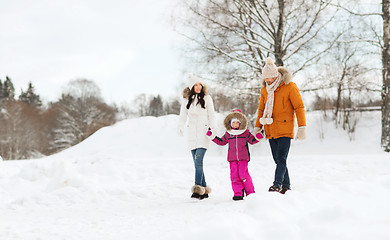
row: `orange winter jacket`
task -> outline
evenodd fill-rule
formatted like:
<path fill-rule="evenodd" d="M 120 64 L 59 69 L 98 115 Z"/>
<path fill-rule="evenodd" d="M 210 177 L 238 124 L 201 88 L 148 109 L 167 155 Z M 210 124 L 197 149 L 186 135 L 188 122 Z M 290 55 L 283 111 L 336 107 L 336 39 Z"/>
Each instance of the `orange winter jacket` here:
<path fill-rule="evenodd" d="M 264 125 L 265 134 L 267 139 L 274 139 L 284 137 L 294 138 L 294 123 L 295 121 L 294 112 L 298 123 L 298 127 L 302 126 L 306 126 L 306 122 L 304 106 L 298 87 L 294 82 L 291 82 L 292 76 L 288 70 L 280 66 L 278 70 L 282 75 L 282 82 L 278 88 L 274 91 L 274 105 L 272 115 L 273 123 L 269 125 Z M 258 115 L 256 120 L 255 127 L 263 128 L 259 121 L 259 120 L 263 115 L 268 94 L 263 80 L 264 87 L 261 88 L 261 96 L 258 109 Z"/>

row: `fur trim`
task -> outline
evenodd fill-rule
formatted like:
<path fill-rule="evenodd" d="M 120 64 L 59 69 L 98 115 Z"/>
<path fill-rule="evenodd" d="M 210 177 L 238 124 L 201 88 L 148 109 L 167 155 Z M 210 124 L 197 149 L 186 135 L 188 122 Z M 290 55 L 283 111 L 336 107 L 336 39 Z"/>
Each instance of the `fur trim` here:
<path fill-rule="evenodd" d="M 190 94 L 191 89 L 190 91 L 189 87 L 187 87 L 183 89 L 183 98 L 186 98 L 187 99 Z M 204 84 L 202 84 L 204 93 L 206 94 L 204 95 L 208 95 L 208 87 Z"/>
<path fill-rule="evenodd" d="M 205 187 L 198 185 L 194 185 L 191 190 L 192 190 L 192 193 L 199 193 L 197 194 L 201 195 L 205 194 Z"/>
<path fill-rule="evenodd" d="M 238 135 L 239 135 L 245 132 L 246 130 L 247 129 L 237 130 L 231 129 L 233 130 L 227 130 L 228 133 L 235 136 Z"/>
<path fill-rule="evenodd" d="M 205 194 L 207 194 L 211 193 L 211 188 L 208 186 L 206 186 L 205 189 Z"/>
<path fill-rule="evenodd" d="M 282 80 L 287 86 L 291 81 L 292 83 L 292 74 L 287 68 L 283 67 L 278 67 L 278 72 L 281 74 Z M 265 86 L 265 82 L 263 78 L 261 81 L 261 87 L 264 87 Z"/>
<path fill-rule="evenodd" d="M 246 116 L 242 113 L 238 111 L 233 111 L 235 112 L 231 112 L 225 117 L 224 121 L 224 125 L 227 131 L 233 130 L 230 124 L 230 121 L 234 118 L 235 118 L 239 119 L 241 123 L 240 126 L 239 130 L 246 130 L 248 122 Z"/>

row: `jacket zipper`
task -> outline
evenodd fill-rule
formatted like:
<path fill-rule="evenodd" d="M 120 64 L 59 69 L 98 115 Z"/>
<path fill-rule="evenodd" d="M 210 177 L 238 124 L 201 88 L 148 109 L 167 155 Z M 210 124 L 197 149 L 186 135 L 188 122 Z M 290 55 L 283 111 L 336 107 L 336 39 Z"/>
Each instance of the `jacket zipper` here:
<path fill-rule="evenodd" d="M 238 150 L 238 139 L 236 134 L 236 151 L 237 161 L 239 161 Z"/>

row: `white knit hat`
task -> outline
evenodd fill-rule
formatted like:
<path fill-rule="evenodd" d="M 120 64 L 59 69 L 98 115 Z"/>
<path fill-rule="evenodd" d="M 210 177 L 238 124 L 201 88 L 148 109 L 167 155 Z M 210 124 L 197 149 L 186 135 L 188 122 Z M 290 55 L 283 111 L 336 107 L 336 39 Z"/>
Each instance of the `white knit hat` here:
<path fill-rule="evenodd" d="M 188 73 L 190 74 L 187 74 L 186 78 L 187 80 L 189 89 L 193 89 L 191 88 L 197 83 L 201 83 L 201 82 L 200 78 L 199 78 L 192 73 Z"/>
<path fill-rule="evenodd" d="M 271 78 L 278 77 L 278 70 L 275 64 L 274 65 L 274 60 L 272 58 L 268 57 L 266 60 L 266 63 L 264 67 L 263 68 L 262 73 L 262 77 L 263 79 L 267 78 Z"/>
<path fill-rule="evenodd" d="M 230 124 L 232 127 L 232 123 L 236 121 L 240 123 L 242 122 L 237 118 L 233 118 L 232 120 L 231 118 Z"/>

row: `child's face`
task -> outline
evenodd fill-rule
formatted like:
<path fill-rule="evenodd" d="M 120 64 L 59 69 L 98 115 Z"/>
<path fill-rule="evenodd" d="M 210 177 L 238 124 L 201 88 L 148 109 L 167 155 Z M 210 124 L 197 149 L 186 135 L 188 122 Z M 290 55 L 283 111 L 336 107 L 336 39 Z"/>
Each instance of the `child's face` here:
<path fill-rule="evenodd" d="M 240 126 L 240 122 L 238 121 L 233 121 L 231 124 L 232 128 L 239 128 Z"/>

